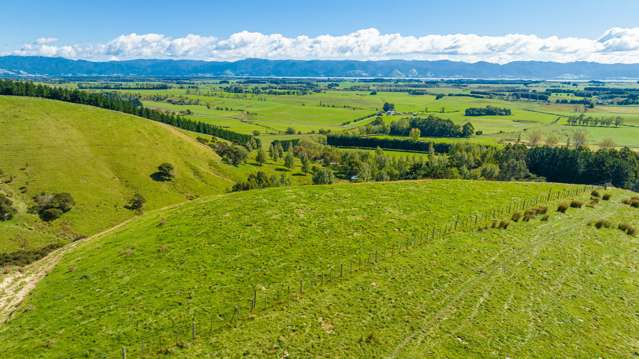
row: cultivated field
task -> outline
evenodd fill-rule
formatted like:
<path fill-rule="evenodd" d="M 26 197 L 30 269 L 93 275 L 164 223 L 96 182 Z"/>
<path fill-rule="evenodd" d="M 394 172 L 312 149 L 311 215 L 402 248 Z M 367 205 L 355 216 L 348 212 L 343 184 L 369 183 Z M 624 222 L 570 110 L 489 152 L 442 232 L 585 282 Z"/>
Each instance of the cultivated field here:
<path fill-rule="evenodd" d="M 165 90 L 121 90 L 121 92 L 131 93 L 144 97 L 144 104 L 150 107 L 170 111 L 190 111 L 187 117 L 214 124 L 247 134 L 257 130 L 263 134 L 281 134 L 291 127 L 297 132 L 307 133 L 329 130 L 335 133 L 353 130 L 370 122 L 375 117 L 368 117 L 382 110 L 383 104 L 387 102 L 395 105 L 396 116 L 385 116 L 387 123 L 405 116 L 422 116 L 433 115 L 462 124 L 470 121 L 483 135 L 471 138 L 471 142 L 486 143 L 527 141 L 529 132 L 540 131 L 543 137 L 556 137 L 559 144 L 565 144 L 570 136 L 579 128 L 588 134 L 588 142 L 595 147 L 605 139 L 613 139 L 618 146 L 639 147 L 639 106 L 599 105 L 587 110 L 586 115 L 596 117 L 621 117 L 625 123 L 621 128 L 581 127 L 568 126 L 568 117 L 577 115 L 584 110 L 582 105 L 557 103 L 558 100 L 583 100 L 577 95 L 556 93 L 550 96 L 548 103 L 523 99 L 483 98 L 467 97 L 474 91 L 488 91 L 509 86 L 494 85 L 468 85 L 429 87 L 424 95 L 410 95 L 405 87 L 401 92 L 388 92 L 380 91 L 373 95 L 368 92 L 353 90 L 355 83 L 343 82 L 337 87 L 323 90 L 319 93 L 312 92 L 294 95 L 281 95 L 223 92 L 224 85 L 201 82 L 186 88 L 176 87 Z M 470 117 L 464 115 L 465 109 L 486 106 L 509 108 L 513 111 L 511 116 L 492 116 Z M 558 87 L 553 83 L 542 83 L 537 86 L 526 86 L 526 90 L 542 91 Z M 152 100 L 154 96 L 165 99 L 182 100 L 169 103 L 165 101 Z M 389 86 L 383 83 L 371 83 L 371 88 Z M 509 91 L 521 91 L 523 86 L 511 86 Z M 439 97 L 434 94 L 455 95 Z M 250 89 L 250 85 L 238 85 Z M 397 86 L 411 87 L 401 83 Z M 583 86 L 570 88 L 580 90 Z"/>

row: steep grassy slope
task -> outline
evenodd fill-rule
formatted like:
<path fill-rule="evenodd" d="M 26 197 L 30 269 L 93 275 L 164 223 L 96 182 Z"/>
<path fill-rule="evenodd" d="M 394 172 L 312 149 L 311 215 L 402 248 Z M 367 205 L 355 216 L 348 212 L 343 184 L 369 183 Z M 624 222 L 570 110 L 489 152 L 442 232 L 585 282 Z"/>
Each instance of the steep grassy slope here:
<path fill-rule="evenodd" d="M 409 334 L 430 326 L 421 322 L 431 315 L 438 324 L 459 299 L 473 308 L 478 283 L 507 286 L 498 298 L 513 293 L 517 311 L 500 319 L 494 306 L 476 314 L 487 315 L 504 329 L 511 322 L 524 331 L 528 325 L 538 325 L 537 319 L 562 320 L 542 313 L 549 304 L 545 284 L 558 274 L 570 289 L 582 285 L 597 293 L 602 285 L 632 286 L 628 265 L 636 254 L 636 240 L 616 230 L 606 230 L 606 243 L 581 242 L 601 240 L 599 233 L 585 225 L 591 218 L 629 216 L 637 212 L 619 203 L 620 195 L 594 209 L 570 209 L 567 215 L 551 214 L 550 222 L 519 223 L 504 231 L 492 229 L 477 234 L 473 214 L 490 214 L 501 211 L 497 218 L 507 218 L 512 208 L 529 207 L 573 186 L 536 183 L 500 183 L 444 180 L 394 183 L 282 188 L 231 194 L 199 200 L 167 213 L 147 215 L 108 237 L 85 244 L 68 254 L 50 275 L 46 277 L 10 322 L 0 329 L 0 350 L 13 356 L 115 356 L 123 345 L 131 354 L 143 351 L 151 357 L 160 352 L 182 351 L 195 357 L 206 353 L 240 356 L 244 350 L 255 356 L 282 354 L 284 350 L 303 356 L 387 355 L 409 337 L 398 353 L 429 353 Z M 610 301 L 600 314 L 614 317 L 619 310 L 636 304 L 637 291 L 628 291 L 626 301 Z M 601 275 L 594 284 L 583 278 L 595 261 L 601 261 Z M 434 227 L 440 232 L 457 221 L 459 234 L 430 238 Z M 460 319 L 458 325 L 483 334 L 482 327 Z M 287 297 L 298 297 L 302 291 L 304 300 L 285 306 Z M 504 345 L 515 345 L 513 337 L 494 338 Z M 611 329 L 606 322 L 601 324 L 602 336 L 612 335 Z M 255 307 L 252 321 L 245 322 L 250 305 Z M 527 307 L 520 307 L 531 296 L 539 297 Z M 572 331 L 558 329 L 565 341 Z M 434 352 L 447 353 L 447 343 Z M 631 321 L 623 325 L 635 328 L 638 323 Z M 574 272 L 560 273 L 574 265 Z M 501 345 L 496 342 L 480 349 Z"/>
<path fill-rule="evenodd" d="M 0 97 L 0 168 L 4 174 L 0 190 L 10 194 L 21 212 L 14 221 L 0 222 L 0 252 L 11 251 L 20 248 L 36 248 L 61 239 L 70 239 L 80 235 L 89 235 L 119 222 L 134 214 L 123 207 L 136 191 L 147 199 L 146 208 L 151 209 L 202 196 L 225 191 L 233 182 L 224 175 L 224 166 L 213 152 L 190 137 L 170 127 L 136 117 L 90 107 L 34 98 Z M 70 192 L 78 205 L 52 225 L 44 224 L 34 216 L 26 213 L 27 207 L 31 205 L 31 197 L 42 192 Z M 176 169 L 176 181 L 163 183 L 153 181 L 150 176 L 162 162 L 172 163 Z"/>

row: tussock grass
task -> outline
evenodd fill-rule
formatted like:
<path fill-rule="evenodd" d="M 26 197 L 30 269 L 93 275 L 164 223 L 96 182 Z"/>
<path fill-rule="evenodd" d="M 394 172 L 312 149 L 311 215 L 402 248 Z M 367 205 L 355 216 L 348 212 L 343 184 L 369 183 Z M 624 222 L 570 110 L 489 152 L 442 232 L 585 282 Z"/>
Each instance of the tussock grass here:
<path fill-rule="evenodd" d="M 582 201 L 576 200 L 572 200 L 570 203 L 570 207 L 573 208 L 582 208 L 584 204 Z"/>
<path fill-rule="evenodd" d="M 498 228 L 501 229 L 508 229 L 510 222 L 505 220 L 503 220 L 499 222 Z"/>
<path fill-rule="evenodd" d="M 569 204 L 565 203 L 560 203 L 557 209 L 558 212 L 562 213 L 566 213 L 566 212 L 570 206 Z"/>
<path fill-rule="evenodd" d="M 635 236 L 637 232 L 636 228 L 626 223 L 621 223 L 618 225 L 618 229 L 627 234 L 631 236 Z"/>
<path fill-rule="evenodd" d="M 605 219 L 600 219 L 595 222 L 594 225 L 597 229 L 607 228 L 611 228 L 613 226 L 611 222 L 609 220 Z"/>

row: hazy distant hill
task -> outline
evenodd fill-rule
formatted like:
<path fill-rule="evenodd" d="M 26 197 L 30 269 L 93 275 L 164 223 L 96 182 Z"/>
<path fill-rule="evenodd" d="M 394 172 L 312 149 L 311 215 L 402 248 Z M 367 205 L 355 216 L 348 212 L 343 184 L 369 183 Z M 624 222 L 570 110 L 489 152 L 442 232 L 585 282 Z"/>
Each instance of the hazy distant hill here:
<path fill-rule="evenodd" d="M 577 79 L 588 80 L 639 79 L 639 64 L 604 64 L 588 62 L 561 63 L 528 61 L 514 62 L 503 65 L 485 62 L 470 63 L 447 61 L 412 61 L 396 60 L 380 61 L 272 60 L 250 59 L 233 62 L 218 62 L 183 60 L 140 60 L 97 62 L 59 58 L 37 57 L 6 56 L 0 58 L 0 76 L 31 75 L 54 76 L 144 76 L 169 77 L 194 76 L 280 76 L 303 77 L 408 77 L 431 78 L 479 78 L 502 79 Z"/>

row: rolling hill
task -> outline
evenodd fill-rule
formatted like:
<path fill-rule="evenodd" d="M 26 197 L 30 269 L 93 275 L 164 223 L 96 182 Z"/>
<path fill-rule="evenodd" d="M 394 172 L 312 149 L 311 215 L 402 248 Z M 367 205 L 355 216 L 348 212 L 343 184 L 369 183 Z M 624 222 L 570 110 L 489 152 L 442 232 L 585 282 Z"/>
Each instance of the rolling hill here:
<path fill-rule="evenodd" d="M 133 216 L 134 212 L 123 207 L 136 192 L 147 200 L 145 208 L 151 210 L 196 198 L 226 191 L 234 182 L 233 175 L 214 152 L 191 137 L 171 127 L 137 117 L 91 107 L 41 99 L 1 96 L 0 101 L 0 169 L 3 173 L 0 191 L 9 195 L 20 212 L 12 221 L 0 222 L 0 253 L 24 249 L 36 249 L 51 243 L 71 240 L 90 235 Z M 75 208 L 49 225 L 26 211 L 33 204 L 32 197 L 42 192 L 52 193 L 69 192 L 76 202 Z M 150 176 L 165 161 L 175 166 L 175 180 L 170 182 L 155 182 Z"/>
<path fill-rule="evenodd" d="M 639 250 L 637 239 L 615 228 L 620 222 L 637 226 L 637 210 L 621 203 L 630 193 L 611 189 L 612 199 L 568 210 L 565 214 L 556 212 L 557 203 L 573 199 L 588 200 L 590 189 L 580 186 L 534 183 L 441 180 L 433 181 L 277 188 L 202 198 L 176 208 L 146 214 L 102 238 L 81 242 L 69 252 L 0 329 L 0 351 L 11 357 L 114 357 L 125 351 L 133 356 L 152 357 L 168 353 L 185 357 L 310 357 L 385 357 L 464 356 L 490 353 L 502 357 L 537 353 L 541 356 L 567 355 L 631 356 L 637 349 L 638 318 L 634 315 L 639 305 L 639 279 L 636 275 Z M 537 214 L 528 220 L 510 221 L 511 215 L 535 208 Z M 607 220 L 614 226 L 597 230 L 594 221 Z M 500 221 L 510 224 L 507 229 L 492 228 Z"/>

